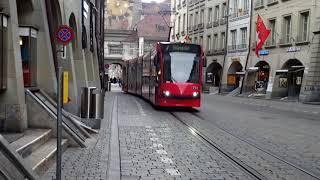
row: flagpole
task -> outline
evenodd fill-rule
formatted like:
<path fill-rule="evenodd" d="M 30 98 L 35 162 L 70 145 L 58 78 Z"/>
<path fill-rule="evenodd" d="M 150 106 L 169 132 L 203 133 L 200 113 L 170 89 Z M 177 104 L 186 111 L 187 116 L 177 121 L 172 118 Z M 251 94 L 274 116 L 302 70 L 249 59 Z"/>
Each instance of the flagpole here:
<path fill-rule="evenodd" d="M 250 21 L 249 34 L 249 38 L 248 51 L 246 59 L 245 67 L 244 69 L 245 73 L 241 83 L 240 94 L 242 94 L 243 90 L 243 89 L 245 78 L 247 74 L 247 69 L 249 57 L 251 53 L 251 43 L 252 37 L 251 35 L 252 31 L 252 27 L 253 11 L 253 0 L 251 0 L 250 11 Z"/>

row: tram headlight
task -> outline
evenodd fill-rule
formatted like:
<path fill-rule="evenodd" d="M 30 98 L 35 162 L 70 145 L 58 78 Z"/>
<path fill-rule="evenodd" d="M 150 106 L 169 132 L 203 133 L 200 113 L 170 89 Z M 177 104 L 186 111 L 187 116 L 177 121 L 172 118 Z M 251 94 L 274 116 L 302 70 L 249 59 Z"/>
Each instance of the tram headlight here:
<path fill-rule="evenodd" d="M 171 95 L 170 91 L 163 91 L 163 93 L 165 97 L 169 97 Z"/>
<path fill-rule="evenodd" d="M 195 98 L 199 97 L 200 93 L 199 95 L 199 92 L 193 92 L 193 97 Z"/>

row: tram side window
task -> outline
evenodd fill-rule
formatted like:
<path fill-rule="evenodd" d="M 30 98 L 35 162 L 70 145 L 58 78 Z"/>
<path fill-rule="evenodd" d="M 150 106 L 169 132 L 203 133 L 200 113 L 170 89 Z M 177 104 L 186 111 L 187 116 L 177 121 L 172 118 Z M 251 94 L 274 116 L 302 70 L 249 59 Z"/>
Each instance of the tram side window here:
<path fill-rule="evenodd" d="M 163 75 L 164 81 L 170 81 L 171 79 L 171 57 L 169 53 L 167 52 L 165 52 L 163 56 L 163 62 L 164 70 Z"/>

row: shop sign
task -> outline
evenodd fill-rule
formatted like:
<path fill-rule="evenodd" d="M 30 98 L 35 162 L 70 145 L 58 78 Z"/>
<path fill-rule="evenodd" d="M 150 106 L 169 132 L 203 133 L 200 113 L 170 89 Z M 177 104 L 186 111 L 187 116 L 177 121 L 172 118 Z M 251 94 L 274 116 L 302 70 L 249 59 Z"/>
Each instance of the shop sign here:
<path fill-rule="evenodd" d="M 287 50 L 287 52 L 297 52 L 301 50 L 301 48 L 299 47 L 289 47 Z"/>
<path fill-rule="evenodd" d="M 263 56 L 268 55 L 269 55 L 269 50 L 260 50 L 259 53 L 259 55 Z"/>

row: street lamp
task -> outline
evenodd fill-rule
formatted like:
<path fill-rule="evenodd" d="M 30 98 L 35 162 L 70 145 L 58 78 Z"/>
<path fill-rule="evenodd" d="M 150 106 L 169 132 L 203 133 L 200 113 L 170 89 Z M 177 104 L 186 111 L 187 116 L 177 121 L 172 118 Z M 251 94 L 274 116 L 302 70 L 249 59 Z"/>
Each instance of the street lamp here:
<path fill-rule="evenodd" d="M 0 91 L 2 91 L 6 90 L 7 86 L 7 67 L 6 69 L 7 61 L 7 52 L 5 47 L 7 44 L 7 34 L 8 20 L 9 16 L 6 14 L 2 12 L 0 12 Z"/>

